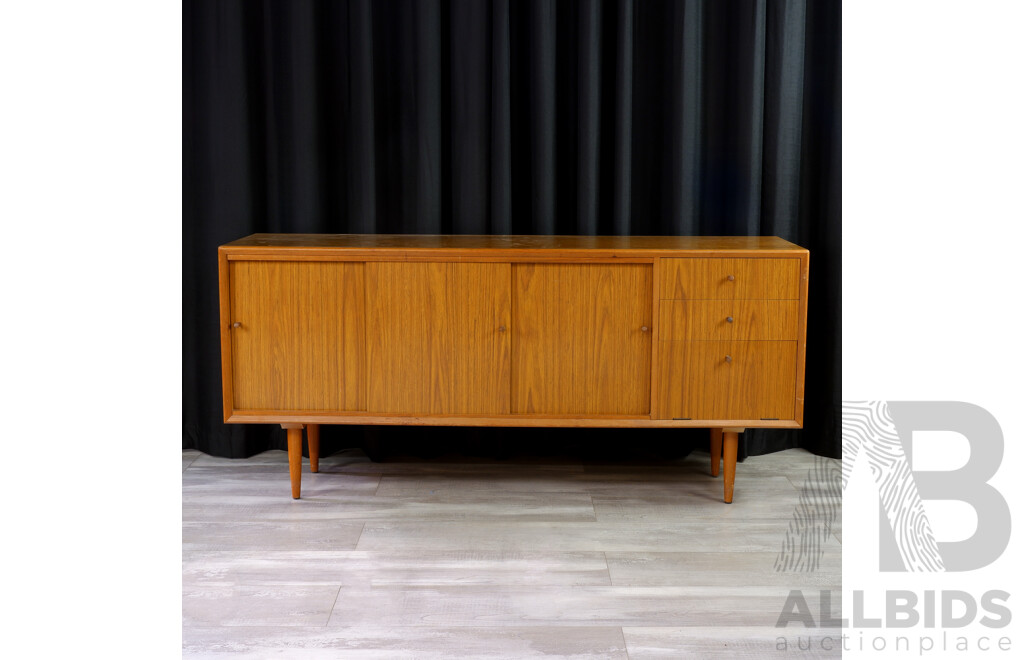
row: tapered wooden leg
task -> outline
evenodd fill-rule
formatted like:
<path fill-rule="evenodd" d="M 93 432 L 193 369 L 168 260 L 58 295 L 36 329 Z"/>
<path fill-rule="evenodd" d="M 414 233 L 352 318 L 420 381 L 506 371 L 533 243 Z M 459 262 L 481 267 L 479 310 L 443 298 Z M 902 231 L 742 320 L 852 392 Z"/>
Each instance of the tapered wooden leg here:
<path fill-rule="evenodd" d="M 287 435 L 288 453 L 292 495 L 294 499 L 300 499 L 301 481 L 302 453 L 302 424 L 281 424 L 287 431 Z"/>
<path fill-rule="evenodd" d="M 738 446 L 738 433 L 734 431 L 723 431 L 724 484 L 724 502 L 729 503 L 733 502 L 733 494 Z"/>
<path fill-rule="evenodd" d="M 722 444 L 723 433 L 722 429 L 710 429 L 710 447 L 711 475 L 716 478 L 720 472 L 720 466 L 722 458 Z"/>
<path fill-rule="evenodd" d="M 319 431 L 319 424 L 309 424 L 306 429 L 309 452 L 311 472 L 316 473 L 318 472 L 320 438 Z"/>

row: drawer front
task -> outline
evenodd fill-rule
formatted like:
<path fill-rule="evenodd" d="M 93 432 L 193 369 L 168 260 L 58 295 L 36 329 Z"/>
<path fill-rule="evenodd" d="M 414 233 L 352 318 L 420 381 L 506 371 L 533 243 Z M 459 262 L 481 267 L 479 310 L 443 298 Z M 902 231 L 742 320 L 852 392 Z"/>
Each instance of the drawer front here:
<path fill-rule="evenodd" d="M 796 340 L 798 334 L 799 300 L 665 300 L 660 303 L 660 339 L 668 340 Z"/>
<path fill-rule="evenodd" d="M 661 299 L 713 300 L 718 299 L 736 300 L 759 299 L 799 299 L 800 260 L 796 258 L 667 258 L 661 260 Z"/>
<path fill-rule="evenodd" d="M 795 417 L 797 341 L 661 341 L 660 346 L 663 367 L 659 372 L 660 417 L 667 419 L 714 420 L 763 420 L 770 419 L 789 420 Z"/>

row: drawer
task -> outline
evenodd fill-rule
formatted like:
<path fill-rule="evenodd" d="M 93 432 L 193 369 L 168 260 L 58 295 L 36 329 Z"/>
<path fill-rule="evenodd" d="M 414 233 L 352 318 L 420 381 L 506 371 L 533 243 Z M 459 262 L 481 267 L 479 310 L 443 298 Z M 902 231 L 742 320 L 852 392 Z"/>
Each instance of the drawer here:
<path fill-rule="evenodd" d="M 661 260 L 660 298 L 665 299 L 726 299 L 730 300 L 761 299 L 800 299 L 800 258 L 666 258 Z"/>
<path fill-rule="evenodd" d="M 659 416 L 664 419 L 718 420 L 792 420 L 795 414 L 797 341 L 660 341 L 659 346 Z"/>
<path fill-rule="evenodd" d="M 799 300 L 662 300 L 660 304 L 660 320 L 659 337 L 663 340 L 794 340 L 798 338 Z"/>

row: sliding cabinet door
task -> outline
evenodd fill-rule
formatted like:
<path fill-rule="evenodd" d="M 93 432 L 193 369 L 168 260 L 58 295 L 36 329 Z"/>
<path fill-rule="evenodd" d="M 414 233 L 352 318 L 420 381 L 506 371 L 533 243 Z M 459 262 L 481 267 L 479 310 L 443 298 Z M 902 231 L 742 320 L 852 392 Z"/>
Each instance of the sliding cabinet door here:
<path fill-rule="evenodd" d="M 367 264 L 367 304 L 369 396 L 369 411 L 376 413 L 437 415 L 455 414 L 497 415 L 509 413 L 509 369 L 510 263 L 402 262 L 371 262 Z"/>
<path fill-rule="evenodd" d="M 525 414 L 606 415 L 644 415 L 650 412 L 652 297 L 652 266 L 645 264 L 515 264 L 512 268 L 514 316 L 512 326 L 512 412 Z"/>
<path fill-rule="evenodd" d="M 366 410 L 364 309 L 364 263 L 343 262 L 231 261 L 229 266 L 232 355 L 232 381 L 233 405 L 236 410 L 271 411 L 359 411 Z"/>

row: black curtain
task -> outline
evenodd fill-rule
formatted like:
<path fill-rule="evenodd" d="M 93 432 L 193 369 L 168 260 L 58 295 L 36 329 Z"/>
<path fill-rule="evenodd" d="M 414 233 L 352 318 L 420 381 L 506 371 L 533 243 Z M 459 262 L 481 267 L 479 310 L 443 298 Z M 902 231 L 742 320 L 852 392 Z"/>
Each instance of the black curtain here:
<path fill-rule="evenodd" d="M 740 454 L 759 454 L 797 445 L 826 456 L 840 456 L 840 77 L 840 2 L 819 0 L 557 1 L 461 0 L 185 0 L 184 13 L 183 446 L 220 456 L 241 457 L 286 445 L 283 431 L 270 425 L 226 425 L 222 423 L 216 246 L 254 232 L 710 235 L 778 235 L 810 249 L 811 263 L 804 430 L 746 432 Z M 706 432 L 611 430 L 568 431 L 324 427 L 323 452 L 359 445 L 377 453 L 398 447 L 430 452 L 452 450 L 505 454 L 526 451 L 672 451 L 692 441 L 706 443 Z"/>

